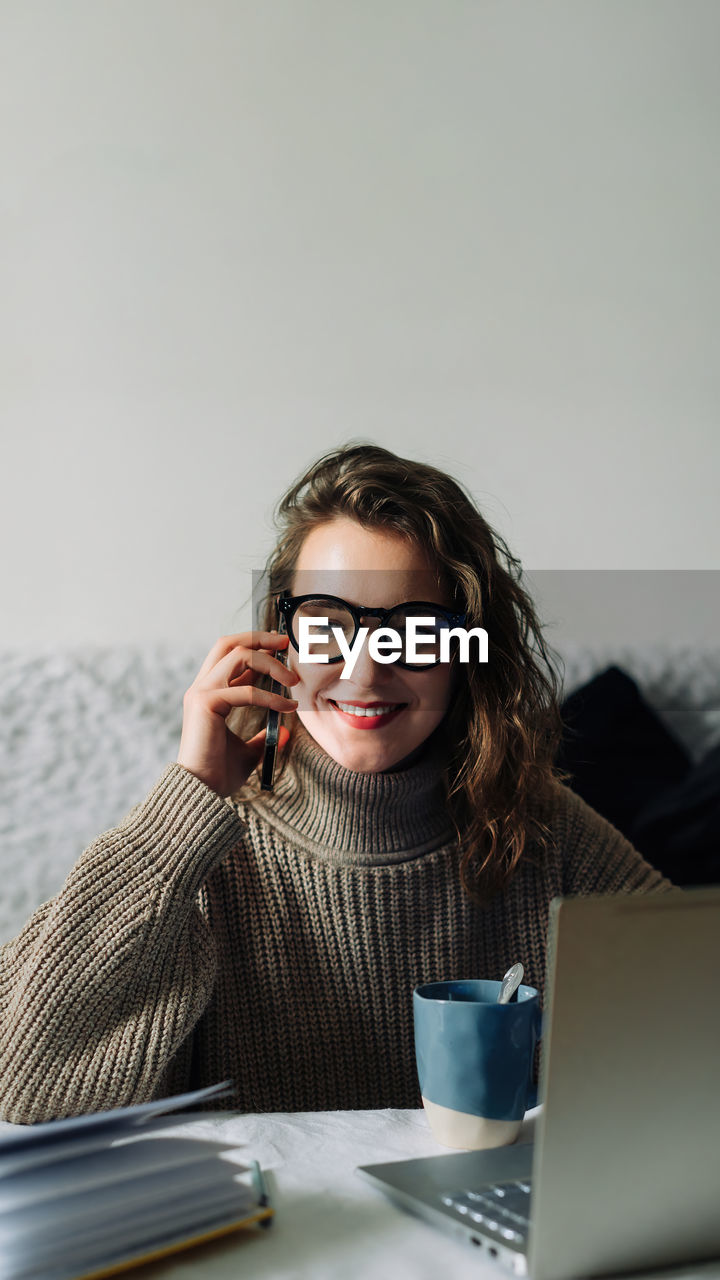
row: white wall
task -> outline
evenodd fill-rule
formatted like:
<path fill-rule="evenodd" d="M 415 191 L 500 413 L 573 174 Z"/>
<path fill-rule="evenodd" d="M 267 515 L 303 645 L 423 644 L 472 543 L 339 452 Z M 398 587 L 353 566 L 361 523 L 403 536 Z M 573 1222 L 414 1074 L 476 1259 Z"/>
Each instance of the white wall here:
<path fill-rule="evenodd" d="M 4 0 L 0 6 L 2 178 L 0 185 L 0 392 L 3 421 L 1 647 L 43 648 L 75 642 L 191 642 L 204 654 L 219 633 L 245 626 L 251 575 L 272 545 L 271 506 L 301 469 L 321 453 L 350 439 L 369 439 L 448 469 L 472 489 L 488 515 L 530 569 L 706 569 L 720 566 L 718 488 L 720 137 L 720 6 L 713 0 L 157 0 Z"/>

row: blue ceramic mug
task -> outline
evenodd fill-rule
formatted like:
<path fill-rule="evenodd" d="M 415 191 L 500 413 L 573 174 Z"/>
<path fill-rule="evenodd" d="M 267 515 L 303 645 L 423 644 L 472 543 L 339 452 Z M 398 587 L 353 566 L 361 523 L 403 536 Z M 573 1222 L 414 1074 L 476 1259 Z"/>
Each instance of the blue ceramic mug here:
<path fill-rule="evenodd" d="M 542 1016 L 538 990 L 522 984 L 510 1004 L 497 1004 L 501 982 L 492 980 L 457 980 L 422 984 L 413 992 L 416 1063 L 423 1103 L 433 1135 L 444 1146 L 466 1149 L 479 1149 L 513 1143 L 519 1132 L 525 1111 L 537 1103 L 537 1091 L 532 1080 L 535 1050 L 542 1033 Z"/>

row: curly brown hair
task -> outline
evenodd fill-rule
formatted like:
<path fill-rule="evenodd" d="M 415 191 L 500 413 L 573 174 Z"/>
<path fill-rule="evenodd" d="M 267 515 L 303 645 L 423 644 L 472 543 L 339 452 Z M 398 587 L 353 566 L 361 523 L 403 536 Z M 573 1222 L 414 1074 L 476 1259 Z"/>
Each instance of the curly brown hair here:
<path fill-rule="evenodd" d="M 508 885 L 524 855 L 536 861 L 546 847 L 551 833 L 542 816 L 554 785 L 565 776 L 553 765 L 562 730 L 558 696 L 560 685 L 557 657 L 545 642 L 531 598 L 521 585 L 522 568 L 503 540 L 479 512 L 470 493 L 446 473 L 430 465 L 403 458 L 376 444 L 350 444 L 321 456 L 284 495 L 275 508 L 275 522 L 281 534 L 264 572 L 268 588 L 260 607 L 259 627 L 270 630 L 277 626 L 273 599 L 290 582 L 305 536 L 320 523 L 347 515 L 366 528 L 394 532 L 423 547 L 458 610 L 467 613 L 466 627 L 483 626 L 489 637 L 489 663 L 461 665 L 464 691 L 454 697 L 439 728 L 446 750 L 445 782 L 447 802 L 461 852 L 460 869 L 462 886 L 473 901 L 484 906 Z M 233 709 L 227 724 L 244 739 L 252 736 L 265 724 L 266 708 L 255 706 Z M 231 798 L 252 803 L 259 793 L 255 776 Z M 279 770 L 290 755 L 297 721 L 294 717 L 289 740 L 278 764 Z M 269 679 L 263 676 L 257 684 L 269 688 Z"/>

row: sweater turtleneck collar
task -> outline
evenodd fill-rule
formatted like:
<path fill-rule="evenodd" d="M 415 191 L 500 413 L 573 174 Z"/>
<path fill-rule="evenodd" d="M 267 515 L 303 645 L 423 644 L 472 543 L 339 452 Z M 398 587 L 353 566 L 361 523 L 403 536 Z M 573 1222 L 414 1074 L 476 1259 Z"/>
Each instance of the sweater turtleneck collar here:
<path fill-rule="evenodd" d="M 453 842 L 456 833 L 449 816 L 442 774 L 445 756 L 437 731 L 431 735 L 408 765 L 399 769 L 367 773 L 350 770 L 331 757 L 298 721 L 287 761 L 277 771 L 273 793 L 257 791 L 251 807 L 293 846 L 335 865 L 373 866 L 406 861 Z"/>

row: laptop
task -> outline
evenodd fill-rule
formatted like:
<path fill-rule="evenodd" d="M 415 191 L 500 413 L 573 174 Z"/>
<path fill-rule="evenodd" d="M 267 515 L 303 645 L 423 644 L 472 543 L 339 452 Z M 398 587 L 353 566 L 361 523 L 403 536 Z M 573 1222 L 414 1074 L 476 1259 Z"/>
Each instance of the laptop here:
<path fill-rule="evenodd" d="M 482 1258 L 532 1280 L 557 1280 L 614 1274 L 720 1257 L 720 888 L 693 888 L 661 893 L 557 898 L 551 903 L 539 1103 L 534 1141 L 483 1151 L 471 1151 L 363 1166 L 356 1171 L 403 1207 L 465 1239 Z"/>

